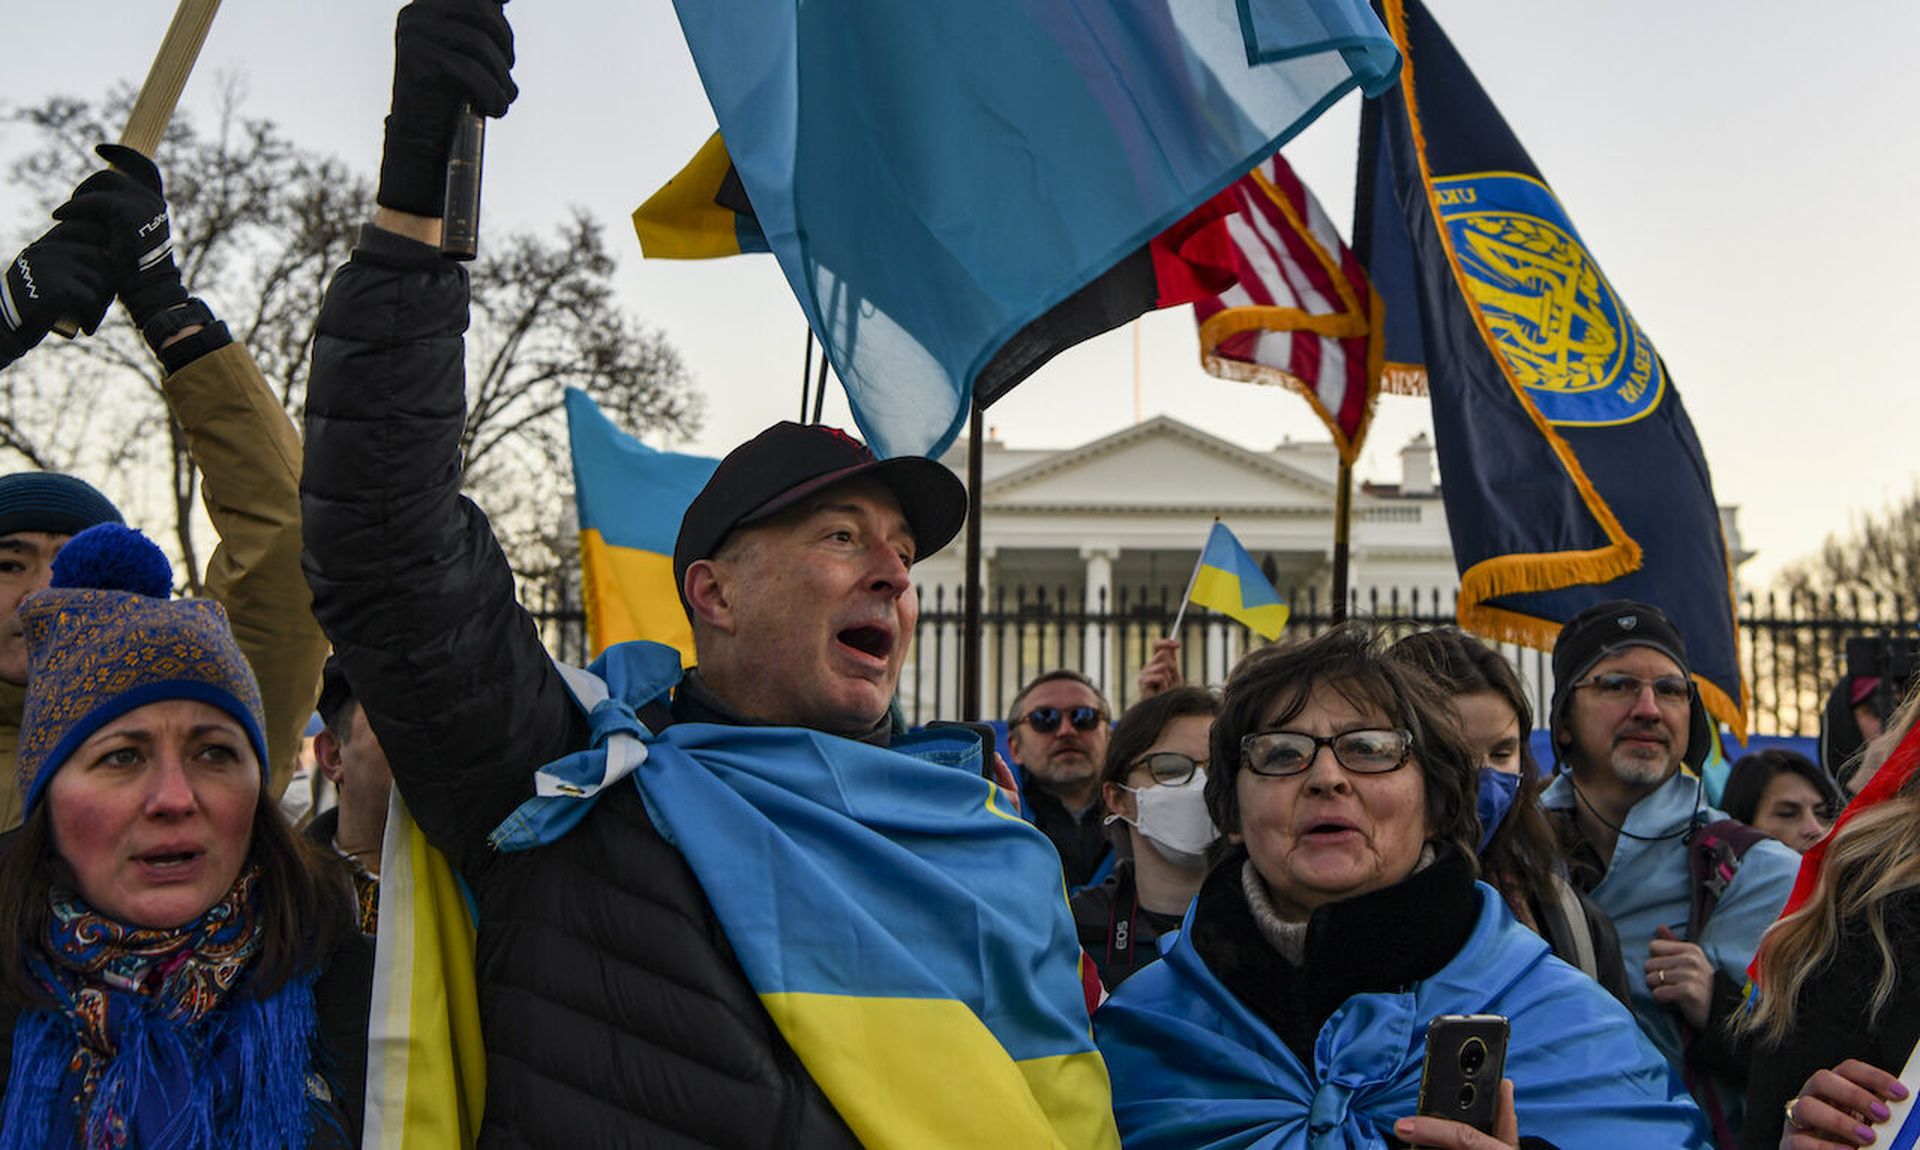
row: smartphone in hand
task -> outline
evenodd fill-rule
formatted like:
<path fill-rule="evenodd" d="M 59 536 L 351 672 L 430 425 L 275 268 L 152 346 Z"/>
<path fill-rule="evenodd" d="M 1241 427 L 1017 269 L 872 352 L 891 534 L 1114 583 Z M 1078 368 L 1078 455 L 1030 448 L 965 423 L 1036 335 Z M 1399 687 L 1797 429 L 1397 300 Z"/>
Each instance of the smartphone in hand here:
<path fill-rule="evenodd" d="M 1418 1105 L 1418 1114 L 1462 1122 L 1490 1135 L 1495 1129 L 1509 1033 L 1507 1019 L 1497 1015 L 1439 1015 L 1429 1023 Z"/>

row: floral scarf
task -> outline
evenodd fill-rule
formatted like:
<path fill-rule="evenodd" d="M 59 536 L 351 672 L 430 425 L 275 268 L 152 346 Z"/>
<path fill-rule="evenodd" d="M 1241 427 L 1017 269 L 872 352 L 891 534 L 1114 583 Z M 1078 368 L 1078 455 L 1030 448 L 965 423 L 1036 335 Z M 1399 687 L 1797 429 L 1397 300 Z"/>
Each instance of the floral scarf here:
<path fill-rule="evenodd" d="M 89 1150 L 119 1150 L 123 1147 L 297 1147 L 304 1145 L 308 1123 L 307 1086 L 314 1022 L 311 976 L 295 980 L 266 1000 L 238 992 L 259 949 L 261 931 L 255 895 L 260 872 L 250 867 L 218 902 L 193 921 L 177 928 L 136 928 L 105 917 L 65 890 L 54 892 L 45 945 L 29 956 L 29 967 L 56 1007 L 26 1012 L 17 1023 L 8 1095 L 0 1122 L 0 1146 L 76 1145 Z"/>

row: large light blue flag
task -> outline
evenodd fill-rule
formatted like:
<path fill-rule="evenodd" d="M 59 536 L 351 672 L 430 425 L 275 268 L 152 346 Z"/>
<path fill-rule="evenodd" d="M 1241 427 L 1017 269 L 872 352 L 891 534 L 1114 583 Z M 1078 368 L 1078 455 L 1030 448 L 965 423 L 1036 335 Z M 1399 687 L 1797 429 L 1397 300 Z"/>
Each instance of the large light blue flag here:
<path fill-rule="evenodd" d="M 734 163 L 765 237 L 847 389 L 855 420 L 878 454 L 935 453 L 950 443 L 965 419 L 974 378 L 1019 330 L 1251 168 L 1354 86 L 1375 94 L 1391 83 L 1399 61 L 1391 40 L 1364 0 L 963 0 L 676 0 L 676 9 Z"/>

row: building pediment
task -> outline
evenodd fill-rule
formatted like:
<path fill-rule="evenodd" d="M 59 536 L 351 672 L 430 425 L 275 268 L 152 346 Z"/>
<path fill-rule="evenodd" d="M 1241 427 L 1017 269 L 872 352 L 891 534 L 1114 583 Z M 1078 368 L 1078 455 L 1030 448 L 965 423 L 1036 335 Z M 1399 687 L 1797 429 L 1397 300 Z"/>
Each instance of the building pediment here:
<path fill-rule="evenodd" d="M 981 495 L 989 511 L 1066 509 L 1136 513 L 1147 504 L 1170 512 L 1192 508 L 1260 507 L 1273 511 L 1296 509 L 1303 512 L 1330 507 L 1335 490 L 1331 478 L 1279 457 L 1251 451 L 1164 415 L 1088 443 L 1056 452 L 988 480 Z"/>

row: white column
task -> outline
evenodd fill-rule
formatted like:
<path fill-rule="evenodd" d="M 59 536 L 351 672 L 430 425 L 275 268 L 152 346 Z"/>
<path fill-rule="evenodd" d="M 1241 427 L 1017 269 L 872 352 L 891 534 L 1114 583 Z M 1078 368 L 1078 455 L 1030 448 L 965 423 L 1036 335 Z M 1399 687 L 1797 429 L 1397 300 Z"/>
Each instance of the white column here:
<path fill-rule="evenodd" d="M 1224 685 L 1236 654 L 1229 649 L 1233 644 L 1232 633 L 1239 628 L 1223 617 L 1211 616 L 1208 623 L 1212 641 L 1207 644 L 1209 651 L 1205 671 L 1207 684 Z"/>
<path fill-rule="evenodd" d="M 1119 636 L 1110 625 L 1089 625 L 1083 630 L 1082 670 L 1100 686 L 1110 699 L 1117 696 L 1116 684 L 1112 680 L 1117 662 Z M 1111 546 L 1082 546 L 1080 556 L 1085 564 L 1085 610 L 1089 615 L 1112 612 L 1114 603 L 1112 568 L 1118 549 Z"/>

